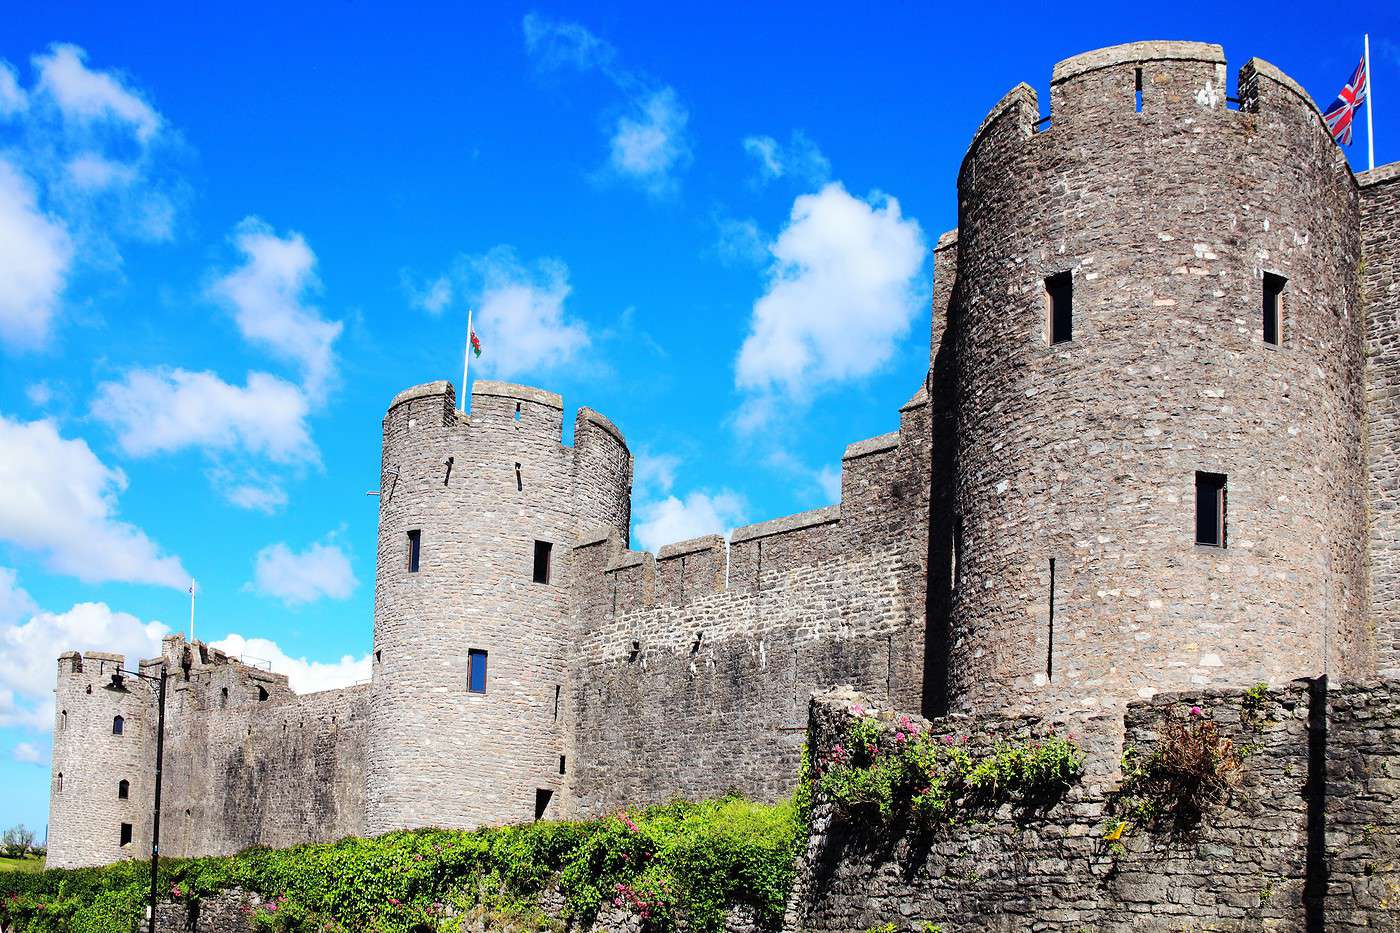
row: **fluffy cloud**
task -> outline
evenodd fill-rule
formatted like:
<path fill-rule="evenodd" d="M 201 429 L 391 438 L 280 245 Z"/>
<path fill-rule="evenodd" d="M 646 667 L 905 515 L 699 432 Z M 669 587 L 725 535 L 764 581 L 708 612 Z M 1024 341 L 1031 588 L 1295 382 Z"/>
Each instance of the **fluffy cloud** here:
<path fill-rule="evenodd" d="M 20 87 L 17 74 L 12 64 L 4 60 L 0 60 L 0 118 L 8 118 L 24 112 L 28 106 L 28 97 L 25 91 Z"/>
<path fill-rule="evenodd" d="M 685 135 L 688 114 L 680 105 L 674 90 L 668 87 L 651 94 L 636 104 L 636 113 L 619 117 L 611 140 L 610 166 L 618 174 L 635 180 L 655 195 L 665 194 L 675 186 L 674 172 L 689 161 L 690 151 Z"/>
<path fill-rule="evenodd" d="M 655 197 L 675 190 L 677 173 L 689 164 L 691 149 L 686 131 L 688 115 L 675 90 L 621 66 L 616 48 L 578 23 L 551 19 L 529 12 L 521 22 L 527 51 L 540 69 L 546 72 L 567 68 L 585 72 L 595 71 L 605 76 L 623 98 L 625 112 L 615 120 L 609 138 L 609 159 L 606 174 L 636 183 Z"/>
<path fill-rule="evenodd" d="M 676 471 L 681 463 L 681 458 L 672 454 L 659 454 L 642 447 L 636 455 L 633 480 L 634 492 L 640 495 L 656 492 L 664 494 L 669 493 L 674 485 Z"/>
<path fill-rule="evenodd" d="M 30 742 L 21 742 L 14 745 L 13 756 L 15 760 L 21 763 L 38 764 L 47 764 L 49 753 L 43 752 Z"/>
<path fill-rule="evenodd" d="M 86 54 L 81 48 L 70 44 L 54 44 L 48 54 L 34 56 L 32 62 L 38 75 L 38 90 L 52 98 L 67 119 L 83 123 L 110 121 L 129 127 L 141 142 L 149 142 L 161 128 L 162 118 L 146 101 L 111 73 L 89 70 L 85 64 Z"/>
<path fill-rule="evenodd" d="M 123 654 L 130 663 L 159 654 L 161 638 L 170 631 L 160 622 L 144 622 L 129 614 L 115 611 L 100 603 L 78 603 L 64 613 L 36 612 L 25 623 L 0 626 L 0 654 L 7 660 L 0 668 L 0 726 L 25 726 L 40 730 L 51 730 L 53 721 L 53 690 L 57 657 L 66 650 L 105 651 Z"/>
<path fill-rule="evenodd" d="M 260 594 L 279 599 L 286 605 L 293 606 L 313 602 L 322 598 L 343 599 L 351 595 L 358 582 L 354 574 L 347 554 L 335 543 L 316 542 L 300 552 L 292 551 L 285 543 L 279 542 L 260 549 L 255 558 L 253 588 Z"/>
<path fill-rule="evenodd" d="M 812 140 L 799 130 L 793 132 L 786 146 L 770 136 L 753 136 L 743 139 L 743 148 L 757 163 L 759 172 L 758 181 L 762 183 L 785 177 L 791 178 L 802 184 L 817 186 L 825 184 L 830 176 L 831 167 L 829 161 Z"/>
<path fill-rule="evenodd" d="M 0 341 L 14 349 L 36 349 L 47 343 L 73 259 L 73 248 L 67 228 L 61 221 L 40 210 L 34 188 L 14 165 L 0 157 Z"/>
<path fill-rule="evenodd" d="M 740 496 L 726 489 L 713 495 L 702 492 L 691 492 L 681 499 L 673 495 L 640 504 L 635 529 L 637 540 L 644 549 L 656 551 L 663 545 L 713 533 L 728 534 L 730 530 L 746 520 L 746 505 Z"/>
<path fill-rule="evenodd" d="M 338 688 L 369 679 L 371 670 L 369 653 L 357 659 L 347 654 L 334 662 L 311 661 L 304 657 L 294 658 L 287 655 L 275 641 L 259 638 L 247 638 L 238 634 L 233 634 L 210 645 L 238 657 L 253 658 L 269 662 L 273 672 L 286 674 L 293 690 L 302 693 Z"/>
<path fill-rule="evenodd" d="M 82 439 L 63 439 L 51 419 L 26 423 L 0 418 L 0 538 L 46 555 L 48 565 L 56 572 L 72 575 L 85 582 L 125 581 L 185 588 L 189 578 L 178 557 L 165 555 L 141 529 L 117 518 L 117 498 L 127 485 L 125 473 L 102 463 Z"/>
<path fill-rule="evenodd" d="M 34 612 L 38 608 L 30 596 L 18 583 L 17 573 L 12 569 L 0 567 L 0 625 L 10 625 Z"/>
<path fill-rule="evenodd" d="M 738 419 L 751 427 L 770 421 L 777 408 L 773 400 L 778 394 L 800 402 L 825 385 L 866 376 L 886 363 L 920 307 L 917 278 L 926 256 L 923 235 L 916 220 L 903 218 L 895 198 L 877 195 L 866 201 L 852 196 L 837 182 L 795 200 L 787 226 L 770 248 L 774 258 L 766 292 L 754 305 L 748 334 L 736 361 L 736 385 L 755 394 Z"/>
<path fill-rule="evenodd" d="M 141 457 L 193 448 L 215 451 L 235 450 L 282 463 L 317 462 L 319 456 L 306 425 L 309 409 L 307 398 L 296 385 L 266 373 L 250 373 L 244 386 L 227 383 L 213 373 L 161 368 L 131 370 L 120 380 L 100 384 L 91 415 L 115 429 L 122 449 L 130 456 Z"/>
<path fill-rule="evenodd" d="M 719 235 L 714 248 L 719 258 L 726 263 L 753 266 L 762 266 L 770 256 L 764 236 L 757 222 L 751 218 L 739 219 L 717 215 L 714 220 Z"/>
<path fill-rule="evenodd" d="M 274 482 L 229 482 L 216 475 L 214 478 L 217 485 L 225 486 L 225 497 L 233 504 L 239 507 L 271 514 L 285 506 L 288 500 L 287 492 Z"/>
<path fill-rule="evenodd" d="M 404 270 L 401 274 L 401 281 L 412 305 L 433 315 L 439 315 L 451 304 L 454 294 L 453 284 L 450 276 L 442 275 L 426 283 L 416 283 L 408 271 Z"/>
<path fill-rule="evenodd" d="M 239 224 L 232 238 L 243 259 L 243 264 L 214 281 L 209 293 L 232 312 L 242 337 L 301 367 L 308 392 L 318 392 L 328 383 L 334 367 L 333 346 L 344 325 L 323 318 L 318 308 L 305 302 L 305 294 L 320 288 L 314 272 L 315 256 L 300 233 L 293 232 L 282 238 L 259 219 L 250 217 Z"/>

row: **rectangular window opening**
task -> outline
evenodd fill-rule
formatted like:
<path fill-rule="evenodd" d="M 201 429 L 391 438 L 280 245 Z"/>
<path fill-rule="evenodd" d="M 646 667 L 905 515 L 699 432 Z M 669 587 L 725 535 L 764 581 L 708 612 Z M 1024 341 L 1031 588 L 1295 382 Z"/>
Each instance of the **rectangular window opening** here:
<path fill-rule="evenodd" d="M 557 721 L 559 716 L 561 693 L 561 685 L 556 685 L 554 689 L 554 707 L 553 718 Z"/>
<path fill-rule="evenodd" d="M 468 687 L 470 692 L 484 695 L 487 691 L 487 667 L 488 655 L 487 651 L 479 649 L 470 649 L 468 655 L 469 666 L 468 679 Z"/>
<path fill-rule="evenodd" d="M 1045 287 L 1047 307 L 1047 319 L 1046 323 L 1048 342 L 1054 344 L 1072 341 L 1072 276 L 1069 270 L 1048 276 L 1045 280 Z"/>
<path fill-rule="evenodd" d="M 406 567 L 408 572 L 413 573 L 419 572 L 420 566 L 421 531 L 416 529 L 407 531 L 407 540 Z"/>
<path fill-rule="evenodd" d="M 1048 616 L 1046 670 L 1046 680 L 1053 680 L 1054 636 L 1055 592 L 1056 559 L 1052 557 L 1049 561 L 1049 593 Z"/>
<path fill-rule="evenodd" d="M 523 491 L 522 467 L 520 462 L 514 463 L 515 477 L 517 487 L 517 491 Z"/>
<path fill-rule="evenodd" d="M 550 581 L 552 544 L 548 542 L 536 540 L 534 544 L 533 577 L 533 582 L 547 585 Z"/>
<path fill-rule="evenodd" d="M 559 774 L 563 776 L 566 772 L 566 756 L 561 755 L 559 758 Z"/>
<path fill-rule="evenodd" d="M 522 406 L 520 402 L 515 402 L 514 421 L 519 422 L 522 416 Z"/>
<path fill-rule="evenodd" d="M 547 812 L 553 796 L 553 792 L 551 789 L 537 788 L 535 794 L 535 820 L 543 819 Z"/>
<path fill-rule="evenodd" d="M 133 834 L 133 828 L 131 823 L 120 823 L 120 845 L 124 847 L 132 844 Z"/>
<path fill-rule="evenodd" d="M 1284 302 L 1283 293 L 1288 281 L 1285 277 L 1271 273 L 1265 273 L 1263 279 L 1263 339 L 1266 344 L 1276 346 L 1281 344 L 1283 325 Z"/>
<path fill-rule="evenodd" d="M 1143 108 L 1143 71 L 1140 67 L 1135 69 L 1135 112 L 1142 112 Z"/>
<path fill-rule="evenodd" d="M 1219 547 L 1226 547 L 1226 507 L 1227 503 L 1226 488 L 1226 475 L 1199 471 L 1196 474 L 1196 544 Z"/>

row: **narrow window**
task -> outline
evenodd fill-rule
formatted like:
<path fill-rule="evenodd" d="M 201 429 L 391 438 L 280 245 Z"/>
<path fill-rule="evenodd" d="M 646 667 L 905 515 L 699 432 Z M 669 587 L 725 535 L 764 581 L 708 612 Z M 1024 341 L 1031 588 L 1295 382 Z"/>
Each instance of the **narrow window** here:
<path fill-rule="evenodd" d="M 539 820 L 543 818 L 547 811 L 553 795 L 553 790 L 540 788 L 536 790 L 535 803 L 535 819 Z"/>
<path fill-rule="evenodd" d="M 375 663 L 382 663 L 382 650 L 375 650 Z"/>
<path fill-rule="evenodd" d="M 1054 626 L 1055 598 L 1055 586 L 1056 562 L 1055 558 L 1049 558 L 1049 597 L 1047 643 L 1046 674 L 1047 680 L 1053 679 Z"/>
<path fill-rule="evenodd" d="M 548 542 L 536 540 L 534 544 L 533 583 L 548 584 L 550 580 L 552 544 Z"/>
<path fill-rule="evenodd" d="M 66 710 L 62 710 L 60 718 L 60 731 L 66 730 L 67 716 L 68 715 Z"/>
<path fill-rule="evenodd" d="M 124 800 L 129 799 L 129 781 L 124 779 L 118 782 L 118 799 Z"/>
<path fill-rule="evenodd" d="M 469 691 L 473 693 L 486 694 L 488 652 L 484 650 L 478 649 L 470 649 L 468 659 L 469 663 L 468 682 Z"/>
<path fill-rule="evenodd" d="M 566 772 L 566 756 L 561 755 L 559 758 L 559 774 L 563 776 Z"/>
<path fill-rule="evenodd" d="M 521 419 L 522 414 L 521 409 L 521 403 L 517 401 L 515 404 L 514 420 L 518 423 Z"/>
<path fill-rule="evenodd" d="M 263 686 L 259 685 L 258 688 L 258 701 L 260 702 L 268 700 L 269 695 L 268 691 Z"/>
<path fill-rule="evenodd" d="M 515 478 L 517 486 L 517 491 L 523 491 L 523 486 L 522 469 L 521 464 L 518 462 L 514 464 L 515 474 Z"/>
<path fill-rule="evenodd" d="M 62 772 L 59 772 L 56 777 L 56 792 L 61 794 L 63 789 L 63 776 Z"/>
<path fill-rule="evenodd" d="M 1197 471 L 1196 476 L 1196 544 L 1225 547 L 1226 543 L 1226 475 Z"/>
<path fill-rule="evenodd" d="M 1072 341 L 1072 274 L 1067 271 L 1048 276 L 1044 281 L 1046 295 L 1047 317 L 1047 335 L 1049 343 L 1056 344 Z"/>
<path fill-rule="evenodd" d="M 417 573 L 420 568 L 420 558 L 421 530 L 414 529 L 407 532 L 406 568 L 409 573 Z"/>
<path fill-rule="evenodd" d="M 1135 69 L 1135 112 L 1142 112 L 1143 106 L 1143 72 L 1141 67 Z"/>
<path fill-rule="evenodd" d="M 1283 294 L 1287 281 L 1285 277 L 1265 272 L 1263 282 L 1263 339 L 1266 344 L 1276 346 L 1281 344 L 1283 325 L 1284 301 Z"/>
<path fill-rule="evenodd" d="M 130 845 L 132 841 L 132 824 L 128 823 L 120 823 L 120 845 L 124 847 Z"/>
<path fill-rule="evenodd" d="M 554 712 L 553 717 L 557 722 L 559 715 L 561 692 L 561 686 L 556 684 L 554 691 Z"/>
<path fill-rule="evenodd" d="M 112 734 L 117 735 L 124 735 L 124 718 L 119 715 L 113 718 Z"/>

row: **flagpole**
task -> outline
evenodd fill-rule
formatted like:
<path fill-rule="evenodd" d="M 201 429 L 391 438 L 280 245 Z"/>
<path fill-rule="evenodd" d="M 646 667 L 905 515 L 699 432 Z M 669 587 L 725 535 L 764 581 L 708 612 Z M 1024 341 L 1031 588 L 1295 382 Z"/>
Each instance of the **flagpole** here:
<path fill-rule="evenodd" d="M 1375 166 L 1374 160 L 1373 107 L 1372 97 L 1373 85 L 1369 52 L 1369 33 L 1364 35 L 1364 51 L 1366 82 L 1366 100 L 1368 143 L 1368 163 L 1369 169 L 1373 170 Z"/>
<path fill-rule="evenodd" d="M 196 581 L 192 577 L 189 589 L 190 599 L 189 642 L 193 643 L 195 639 L 195 605 Z"/>
<path fill-rule="evenodd" d="M 464 344 L 464 370 L 459 403 L 460 411 L 465 412 L 465 403 L 468 392 L 468 372 L 471 353 L 472 318 L 472 310 L 469 306 L 467 334 Z"/>

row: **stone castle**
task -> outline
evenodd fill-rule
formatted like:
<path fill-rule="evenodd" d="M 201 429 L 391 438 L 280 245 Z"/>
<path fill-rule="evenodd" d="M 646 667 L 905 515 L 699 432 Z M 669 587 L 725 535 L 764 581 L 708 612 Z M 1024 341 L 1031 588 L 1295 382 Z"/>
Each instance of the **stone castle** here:
<path fill-rule="evenodd" d="M 606 812 L 619 806 L 738 790 L 772 800 L 793 789 L 811 695 L 839 684 L 903 710 L 1096 715 L 1161 693 L 1317 676 L 1356 681 L 1400 665 L 1400 164 L 1354 176 L 1307 93 L 1266 61 L 1248 60 L 1230 97 L 1221 47 L 1189 42 L 1141 42 L 1082 54 L 1054 66 L 1047 118 L 1029 85 L 1011 89 L 978 128 L 958 173 L 958 227 L 936 245 L 929 373 L 899 413 L 899 431 L 852 444 L 843 455 L 840 504 L 646 552 L 628 549 L 632 458 L 621 430 L 587 407 L 574 420 L 573 447 L 562 446 L 563 400 L 541 389 L 477 381 L 466 416 L 446 381 L 415 386 L 394 398 L 384 419 L 371 683 L 299 697 L 282 678 L 175 635 L 142 668 L 170 673 L 161 839 L 165 855 L 209 854 L 429 825 L 458 827 Z M 148 854 L 156 707 L 144 687 L 113 688 L 118 655 L 68 652 L 58 660 L 49 865 L 95 864 Z"/>

